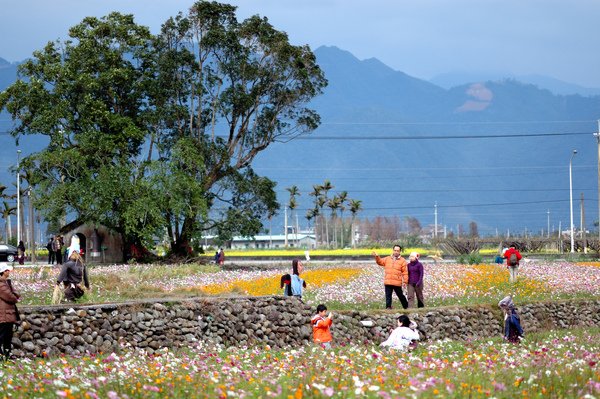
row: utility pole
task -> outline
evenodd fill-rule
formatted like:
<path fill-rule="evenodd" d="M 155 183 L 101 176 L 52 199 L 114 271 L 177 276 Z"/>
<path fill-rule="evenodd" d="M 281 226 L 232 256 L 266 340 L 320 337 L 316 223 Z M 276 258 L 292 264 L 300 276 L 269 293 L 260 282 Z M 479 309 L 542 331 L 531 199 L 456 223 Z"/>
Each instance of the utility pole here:
<path fill-rule="evenodd" d="M 287 206 L 285 206 L 284 209 L 284 220 L 285 218 L 284 224 L 285 238 L 284 243 L 284 247 L 287 248 L 288 246 L 288 223 L 287 210 Z"/>
<path fill-rule="evenodd" d="M 30 238 L 29 242 L 29 246 L 31 253 L 31 261 L 35 266 L 36 260 L 36 253 L 35 232 L 35 228 L 34 211 L 32 201 L 32 190 L 30 186 L 28 189 L 29 220 L 30 232 L 29 236 Z"/>
<path fill-rule="evenodd" d="M 582 191 L 581 196 L 580 215 L 580 219 L 581 233 L 580 235 L 583 241 L 584 249 L 584 254 L 587 254 L 587 243 L 586 239 L 585 222 L 585 218 L 584 199 L 584 195 Z"/>
<path fill-rule="evenodd" d="M 20 243 L 21 239 L 21 223 L 20 218 L 21 220 L 20 193 L 20 157 L 21 151 L 19 148 L 17 151 L 17 208 L 17 245 Z"/>
<path fill-rule="evenodd" d="M 437 202 L 435 202 L 434 207 L 434 238 L 437 238 L 438 223 Z"/>
<path fill-rule="evenodd" d="M 550 212 L 548 208 L 547 213 L 547 236 L 549 239 L 550 235 Z"/>
<path fill-rule="evenodd" d="M 598 225 L 599 241 L 600 239 L 600 118 L 598 121 L 597 119 L 598 127 L 598 132 L 593 134 L 595 135 L 597 139 L 598 149 L 598 211 L 599 209 L 598 218 Z"/>

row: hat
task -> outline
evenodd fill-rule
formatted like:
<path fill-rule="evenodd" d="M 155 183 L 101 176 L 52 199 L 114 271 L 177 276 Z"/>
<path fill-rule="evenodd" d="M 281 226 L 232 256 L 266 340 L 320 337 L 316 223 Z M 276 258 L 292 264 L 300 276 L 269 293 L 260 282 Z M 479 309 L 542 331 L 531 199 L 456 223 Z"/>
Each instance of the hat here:
<path fill-rule="evenodd" d="M 2 272 L 9 270 L 7 271 L 12 271 L 13 269 L 14 268 L 6 263 L 0 263 L 0 273 L 4 273 Z"/>

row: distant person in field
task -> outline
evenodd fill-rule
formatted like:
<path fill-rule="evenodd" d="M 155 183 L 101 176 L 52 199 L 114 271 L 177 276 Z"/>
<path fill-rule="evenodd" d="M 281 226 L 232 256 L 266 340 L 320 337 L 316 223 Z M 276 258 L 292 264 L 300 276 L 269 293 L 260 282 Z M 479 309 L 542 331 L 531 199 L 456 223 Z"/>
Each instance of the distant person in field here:
<path fill-rule="evenodd" d="M 21 266 L 22 265 L 24 264 L 25 256 L 25 246 L 22 240 L 20 240 L 18 246 L 17 245 L 18 253 L 18 262 Z"/>
<path fill-rule="evenodd" d="M 417 301 L 417 305 L 419 308 L 424 307 L 423 286 L 424 270 L 423 266 L 419 260 L 420 256 L 417 252 L 412 252 L 409 256 L 409 262 L 407 267 L 408 271 L 408 281 L 407 290 L 408 308 L 414 308 L 415 306 L 414 300 L 416 294 Z"/>
<path fill-rule="evenodd" d="M 223 265 L 224 265 L 225 260 L 225 256 L 223 248 L 220 248 L 219 253 L 218 260 L 218 264 L 222 266 Z"/>
<path fill-rule="evenodd" d="M 392 294 L 396 293 L 404 309 L 408 308 L 408 302 L 403 293 L 402 287 L 407 285 L 408 281 L 408 275 L 407 262 L 401 255 L 401 251 L 402 249 L 400 245 L 394 245 L 392 255 L 382 258 L 373 250 L 372 254 L 375 258 L 376 263 L 380 266 L 384 268 L 384 283 L 385 291 L 386 309 L 392 309 Z"/>
<path fill-rule="evenodd" d="M 331 311 L 327 316 L 327 307 L 320 303 L 317 307 L 317 314 L 311 319 L 311 323 L 313 331 L 313 339 L 314 343 L 322 346 L 328 350 L 331 346 L 332 337 L 330 327 L 332 324 L 332 319 L 333 317 Z"/>
<path fill-rule="evenodd" d="M 53 245 L 54 237 L 51 237 L 48 242 L 46 246 L 46 247 L 48 251 L 48 263 L 49 265 L 53 265 L 55 261 L 56 257 L 56 255 L 53 249 Z"/>
<path fill-rule="evenodd" d="M 519 265 L 519 261 L 522 259 L 522 255 L 520 253 L 516 248 L 516 244 L 512 243 L 509 248 L 505 251 L 503 256 L 506 260 L 509 273 L 509 279 L 512 284 L 517 278 L 517 273 Z"/>
<path fill-rule="evenodd" d="M 507 296 L 501 300 L 498 305 L 503 310 L 504 314 L 504 331 L 503 338 L 510 342 L 517 343 L 521 341 L 524 333 L 520 323 L 520 317 L 515 307 L 511 296 Z"/>

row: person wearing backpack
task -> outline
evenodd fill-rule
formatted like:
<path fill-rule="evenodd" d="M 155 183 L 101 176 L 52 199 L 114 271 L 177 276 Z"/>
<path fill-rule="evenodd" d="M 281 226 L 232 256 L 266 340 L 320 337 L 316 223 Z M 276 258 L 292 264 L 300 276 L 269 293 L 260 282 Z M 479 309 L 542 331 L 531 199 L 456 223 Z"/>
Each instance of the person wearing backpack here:
<path fill-rule="evenodd" d="M 509 248 L 504 253 L 504 257 L 507 263 L 507 268 L 509 271 L 509 280 L 512 284 L 516 280 L 519 262 L 522 258 L 522 256 L 516 248 L 516 244 L 511 244 Z"/>

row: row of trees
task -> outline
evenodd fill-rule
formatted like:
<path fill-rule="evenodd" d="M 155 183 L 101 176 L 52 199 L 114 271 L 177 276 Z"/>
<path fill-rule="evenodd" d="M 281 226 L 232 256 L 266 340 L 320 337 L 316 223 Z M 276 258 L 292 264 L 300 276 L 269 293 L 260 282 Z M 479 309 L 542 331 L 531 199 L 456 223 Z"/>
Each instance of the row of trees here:
<path fill-rule="evenodd" d="M 362 210 L 362 201 L 349 198 L 347 191 L 342 191 L 330 198 L 328 193 L 335 188 L 332 184 L 330 180 L 325 180 L 323 184 L 319 185 L 313 185 L 313 191 L 308 194 L 313 197 L 313 207 L 307 211 L 305 217 L 309 224 L 314 219 L 314 228 L 317 245 L 324 245 L 328 247 L 343 247 L 348 243 L 354 245 L 354 222 L 359 211 Z M 296 209 L 298 204 L 297 199 L 301 194 L 297 186 L 294 185 L 285 189 L 289 192 L 289 199 L 288 206 L 293 213 Z M 349 210 L 352 216 L 349 227 L 345 225 L 344 218 L 344 211 Z M 329 208 L 329 219 L 325 212 L 324 208 Z"/>
<path fill-rule="evenodd" d="M 198 1 L 187 13 L 168 19 L 156 35 L 134 22 L 132 15 L 112 13 L 103 18 L 87 18 L 69 30 L 70 39 L 62 42 L 50 42 L 19 67 L 19 80 L 0 94 L 0 109 L 6 109 L 16 122 L 11 132 L 17 140 L 23 135 L 42 135 L 48 138 L 48 147 L 24 158 L 20 166 L 32 175 L 29 181 L 35 192 L 35 205 L 49 221 L 58 221 L 70 216 L 82 222 L 106 225 L 123 236 L 126 251 L 133 245 L 146 246 L 167 232 L 173 253 L 189 254 L 193 240 L 207 230 L 216 231 L 222 240 L 237 234 L 251 236 L 261 229 L 260 219 L 272 215 L 278 210 L 273 181 L 257 175 L 250 166 L 254 157 L 274 141 L 291 139 L 315 129 L 320 122 L 320 116 L 306 106 L 327 84 L 311 50 L 306 46 L 291 46 L 286 34 L 277 30 L 264 18 L 256 16 L 238 22 L 232 5 Z"/>

